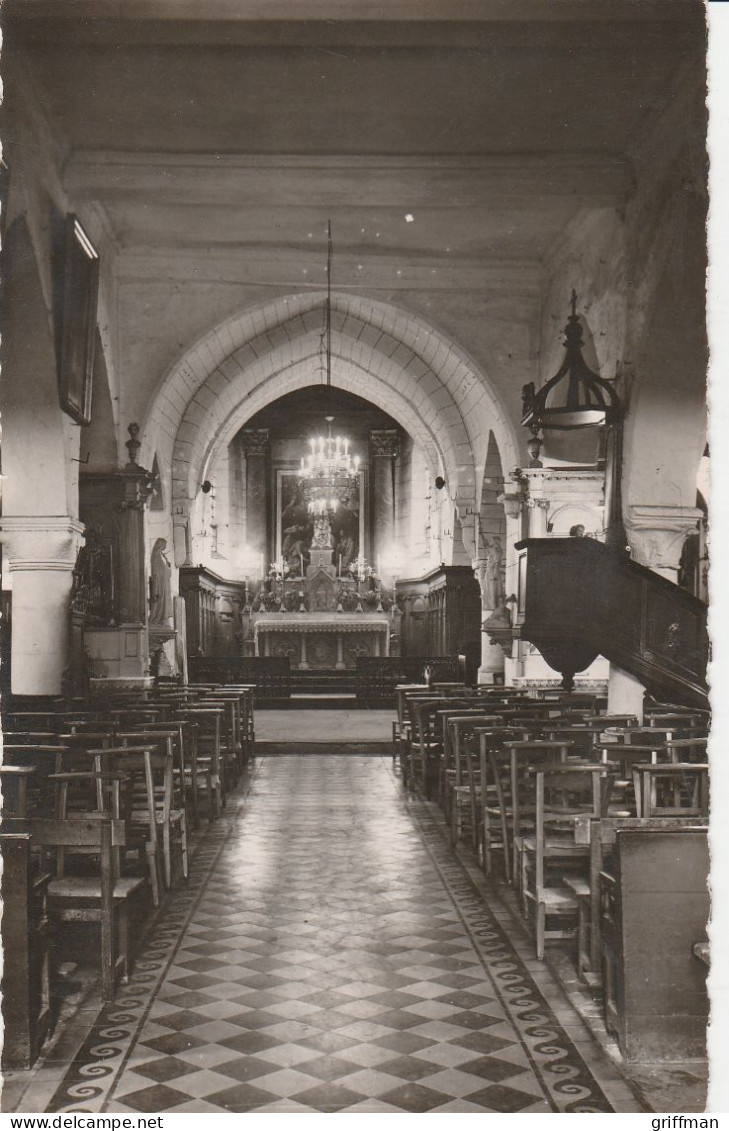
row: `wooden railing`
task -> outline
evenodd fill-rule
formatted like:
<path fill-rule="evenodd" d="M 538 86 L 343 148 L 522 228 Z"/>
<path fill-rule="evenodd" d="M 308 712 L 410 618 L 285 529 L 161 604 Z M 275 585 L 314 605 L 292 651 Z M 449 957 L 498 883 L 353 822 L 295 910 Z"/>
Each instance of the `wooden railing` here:
<path fill-rule="evenodd" d="M 563 674 L 566 686 L 600 654 L 634 676 L 657 696 L 704 707 L 707 703 L 706 671 L 708 651 L 705 604 L 654 572 L 589 538 L 529 539 L 516 544 L 519 556 L 518 629 L 520 636 L 536 645 L 548 664 Z"/>
<path fill-rule="evenodd" d="M 251 683 L 256 684 L 255 698 L 259 700 L 286 699 L 291 695 L 290 665 L 288 658 L 270 657 L 190 657 L 188 661 L 189 676 L 190 682 Z"/>
<path fill-rule="evenodd" d="M 404 683 L 416 683 L 424 681 L 426 667 L 430 670 L 432 682 L 447 681 L 457 681 L 462 679 L 461 667 L 458 657 L 435 657 L 431 658 L 407 656 L 385 658 L 359 657 L 357 661 L 356 674 L 356 692 L 358 701 L 363 702 L 390 700 L 394 698 L 396 684 Z"/>

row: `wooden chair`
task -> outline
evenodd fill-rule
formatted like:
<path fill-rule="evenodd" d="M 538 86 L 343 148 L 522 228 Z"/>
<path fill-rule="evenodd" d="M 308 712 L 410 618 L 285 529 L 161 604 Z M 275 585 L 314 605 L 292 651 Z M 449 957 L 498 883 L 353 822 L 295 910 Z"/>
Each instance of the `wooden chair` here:
<path fill-rule="evenodd" d="M 475 743 L 476 728 L 499 726 L 502 718 L 498 715 L 485 713 L 485 709 L 481 707 L 465 711 L 457 709 L 443 713 L 444 752 L 443 761 L 445 772 L 443 786 L 444 802 L 451 833 L 451 842 L 454 846 L 467 829 L 470 835 L 472 849 L 478 853 L 480 845 L 479 827 L 481 806 L 483 802 L 481 777 L 478 772 L 478 749 Z"/>
<path fill-rule="evenodd" d="M 3 735 L 4 743 L 8 745 L 52 745 L 59 741 L 58 733 L 54 731 L 11 731 L 4 728 Z"/>
<path fill-rule="evenodd" d="M 158 733 L 146 732 L 120 733 L 117 737 L 121 745 L 103 754 L 103 761 L 125 773 L 138 773 L 140 787 L 132 799 L 128 813 L 132 826 L 149 833 L 149 841 L 156 853 L 157 845 L 161 847 L 165 888 L 169 890 L 172 885 L 172 837 L 179 843 L 183 876 L 186 880 L 189 874 L 187 824 L 187 816 L 180 787 L 176 792 L 174 779 L 175 759 L 173 732 Z"/>
<path fill-rule="evenodd" d="M 533 927 L 537 959 L 543 960 L 547 940 L 574 937 L 577 922 L 578 902 L 575 892 L 564 883 L 565 872 L 576 871 L 586 880 L 589 869 L 589 854 L 575 836 L 576 818 L 583 814 L 598 818 L 606 813 L 615 772 L 603 764 L 558 763 L 534 768 L 535 800 L 535 824 L 533 837 L 525 837 L 522 846 L 522 874 L 521 891 L 524 910 Z M 560 925 L 550 926 L 549 921 L 557 920 Z M 564 919 L 571 921 L 568 927 L 564 926 Z"/>
<path fill-rule="evenodd" d="M 225 688 L 238 696 L 239 704 L 239 737 L 242 753 L 242 768 L 246 768 L 255 756 L 255 738 L 254 699 L 255 685 L 234 685 Z"/>
<path fill-rule="evenodd" d="M 6 764 L 22 768 L 35 768 L 35 774 L 28 776 L 26 784 L 26 806 L 37 815 L 45 815 L 49 816 L 53 813 L 54 793 L 53 787 L 49 780 L 51 774 L 60 771 L 63 767 L 68 748 L 66 744 L 56 742 L 40 744 L 3 744 L 3 759 Z"/>
<path fill-rule="evenodd" d="M 156 722 L 165 721 L 166 709 L 163 705 L 148 706 L 137 708 L 130 707 L 110 709 L 109 716 L 118 728 L 122 728 Z"/>
<path fill-rule="evenodd" d="M 512 882 L 519 886 L 521 880 L 521 856 L 524 836 L 533 830 L 535 803 L 531 793 L 531 772 L 535 763 L 565 762 L 575 748 L 571 739 L 544 740 L 531 738 L 525 739 L 509 739 L 504 745 L 508 755 L 509 771 L 509 803 L 506 811 L 510 814 L 510 827 L 509 831 L 512 856 Z M 522 729 L 522 722 L 511 719 L 507 724 L 514 729 Z"/>
<path fill-rule="evenodd" d="M 705 762 L 707 760 L 708 738 L 695 736 L 686 738 L 672 738 L 666 741 L 666 749 L 669 760 L 674 762 L 687 761 Z"/>
<path fill-rule="evenodd" d="M 198 705 L 201 709 L 206 707 L 217 708 L 222 710 L 220 732 L 220 769 L 224 794 L 228 793 L 237 783 L 242 767 L 242 745 L 240 741 L 240 705 L 237 695 L 218 692 L 201 700 Z"/>
<path fill-rule="evenodd" d="M 418 697 L 409 701 L 412 712 L 412 738 L 410 750 L 410 759 L 412 778 L 415 785 L 420 787 L 426 799 L 430 801 L 433 791 L 433 786 L 439 781 L 443 744 L 442 712 L 467 709 L 471 706 L 471 701 L 467 699 L 438 697 L 422 699 Z"/>
<path fill-rule="evenodd" d="M 425 690 L 405 690 L 403 700 L 404 721 L 398 727 L 398 743 L 399 763 L 403 785 L 407 787 L 412 786 L 412 756 L 414 725 L 414 703 L 420 699 L 433 699 L 432 692 L 426 688 Z"/>
<path fill-rule="evenodd" d="M 503 871 L 506 882 L 513 882 L 513 812 L 511 802 L 512 766 L 508 743 L 528 742 L 528 733 L 523 729 L 503 725 L 495 727 L 483 727 L 476 725 L 475 732 L 479 748 L 479 772 L 482 799 L 481 824 L 482 863 L 487 876 L 493 873 L 492 855 L 494 851 L 502 853 Z"/>
<path fill-rule="evenodd" d="M 20 817 L 28 816 L 28 781 L 37 773 L 36 766 L 17 766 L 4 763 L 0 767 L 0 781 L 2 785 L 2 811 L 5 816 Z"/>
<path fill-rule="evenodd" d="M 174 774 L 175 786 L 179 791 L 185 808 L 189 810 L 194 828 L 199 825 L 197 774 L 197 748 L 193 725 L 176 717 L 173 721 L 152 723 L 132 728 L 128 731 L 119 732 L 119 737 L 124 736 L 126 740 L 131 739 L 136 735 L 145 734 L 151 736 L 160 735 L 169 741 L 174 757 Z"/>
<path fill-rule="evenodd" d="M 108 779 L 118 774 L 126 776 L 129 780 L 124 796 L 123 816 L 127 827 L 127 834 L 124 847 L 128 851 L 135 851 L 148 874 L 154 906 L 159 907 L 161 900 L 160 867 L 160 840 L 156 815 L 155 782 L 152 770 L 152 756 L 157 746 L 154 742 L 131 745 L 113 745 L 95 749 L 88 752 L 94 759 L 95 774 Z"/>
<path fill-rule="evenodd" d="M 221 729 L 223 712 L 221 708 L 214 707 L 202 708 L 198 707 L 186 708 L 177 712 L 177 717 L 193 726 L 196 744 L 196 759 L 195 788 L 199 789 L 201 785 L 209 790 L 210 805 L 213 816 L 219 815 L 225 802 L 224 785 L 221 770 Z"/>
<path fill-rule="evenodd" d="M 113 849 L 126 845 L 126 824 L 106 814 L 96 814 L 85 820 L 64 820 L 39 818 L 11 819 L 4 824 L 8 832 L 18 832 L 30 835 L 33 846 L 45 849 L 95 848 L 99 857 L 98 875 L 58 875 L 49 881 L 46 889 L 48 913 L 51 924 L 87 922 L 99 922 L 101 930 L 101 958 L 102 994 L 105 1001 L 113 1000 L 117 978 L 127 979 L 130 967 L 128 911 L 131 898 L 143 891 L 144 881 L 141 877 L 120 877 L 115 873 Z"/>
<path fill-rule="evenodd" d="M 708 816 L 709 808 L 708 763 L 637 763 L 633 768 L 636 798 L 638 803 L 637 817 L 695 816 Z"/>

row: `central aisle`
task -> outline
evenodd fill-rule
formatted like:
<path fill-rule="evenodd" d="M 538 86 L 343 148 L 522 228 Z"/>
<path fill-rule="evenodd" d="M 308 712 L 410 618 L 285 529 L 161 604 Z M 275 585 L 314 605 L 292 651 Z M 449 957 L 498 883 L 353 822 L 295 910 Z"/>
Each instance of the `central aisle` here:
<path fill-rule="evenodd" d="M 174 899 L 141 954 L 130 984 L 102 1015 L 49 1109 L 130 1112 L 310 1111 L 517 1112 L 642 1110 L 620 1077 L 577 1027 L 577 1018 L 558 1007 L 559 1021 L 546 1005 L 529 972 L 444 841 L 426 805 L 406 797 L 386 758 L 311 756 L 268 757 L 259 762 L 247 798 L 210 831 L 195 854 L 190 889 Z"/>

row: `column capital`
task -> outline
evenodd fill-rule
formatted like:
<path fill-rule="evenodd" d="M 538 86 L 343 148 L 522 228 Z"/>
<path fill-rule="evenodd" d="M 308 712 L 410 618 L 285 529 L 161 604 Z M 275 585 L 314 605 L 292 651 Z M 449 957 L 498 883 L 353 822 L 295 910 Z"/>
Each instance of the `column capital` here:
<path fill-rule="evenodd" d="M 241 438 L 241 442 L 246 458 L 266 456 L 269 450 L 270 434 L 270 429 L 262 428 L 264 429 L 245 429 L 240 434 Z"/>
<path fill-rule="evenodd" d="M 628 507 L 625 517 L 625 529 L 634 559 L 643 565 L 673 580 L 678 570 L 683 546 L 687 536 L 695 530 L 703 514 L 698 508 L 665 504 L 635 504 Z"/>
<path fill-rule="evenodd" d="M 3 515 L 0 519 L 0 541 L 6 541 L 5 535 L 18 532 L 29 533 L 45 533 L 66 534 L 70 537 L 77 535 L 83 535 L 85 528 L 84 523 L 69 516 L 29 516 Z"/>
<path fill-rule="evenodd" d="M 505 513 L 508 518 L 514 519 L 518 518 L 525 499 L 523 493 L 507 492 L 497 495 L 497 502 L 504 506 Z"/>
<path fill-rule="evenodd" d="M 55 569 L 72 569 L 86 529 L 83 523 L 69 516 L 3 516 L 0 520 L 0 541 L 6 548 L 10 570 Z"/>
<path fill-rule="evenodd" d="M 399 434 L 397 429 L 371 429 L 369 434 L 371 453 L 374 458 L 382 457 L 385 458 L 395 458 L 399 456 Z"/>
<path fill-rule="evenodd" d="M 692 531 L 702 516 L 702 512 L 699 508 L 666 504 L 636 504 L 628 507 L 625 521 L 628 530 L 659 530 L 686 534 Z"/>

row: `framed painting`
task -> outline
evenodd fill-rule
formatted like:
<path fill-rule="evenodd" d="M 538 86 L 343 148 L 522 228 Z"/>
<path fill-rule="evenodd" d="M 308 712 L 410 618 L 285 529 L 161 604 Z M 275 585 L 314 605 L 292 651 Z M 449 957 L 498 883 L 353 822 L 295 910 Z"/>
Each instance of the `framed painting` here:
<path fill-rule="evenodd" d="M 310 561 L 310 553 L 313 534 L 313 523 L 299 483 L 300 474 L 298 469 L 278 469 L 276 475 L 276 559 L 283 559 L 291 571 L 298 575 L 302 562 L 305 570 Z M 331 524 L 332 534 L 332 563 L 339 573 L 346 570 L 357 557 L 364 546 L 364 477 L 361 471 L 357 478 L 357 488 L 353 495 L 342 497 Z"/>
<path fill-rule="evenodd" d="M 61 406 L 78 424 L 90 424 L 91 417 L 99 264 L 98 255 L 75 215 L 69 214 L 66 218 L 63 263 L 63 275 L 59 375 L 59 394 Z"/>

